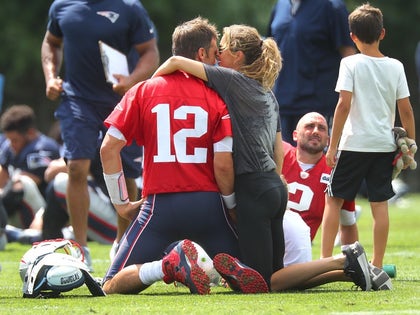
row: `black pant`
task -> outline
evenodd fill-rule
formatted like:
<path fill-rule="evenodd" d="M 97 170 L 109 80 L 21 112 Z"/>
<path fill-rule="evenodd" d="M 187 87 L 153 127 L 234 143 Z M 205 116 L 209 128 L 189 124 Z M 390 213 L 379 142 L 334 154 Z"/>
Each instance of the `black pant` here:
<path fill-rule="evenodd" d="M 287 203 L 288 198 L 287 189 L 276 172 L 262 172 L 240 175 L 235 177 L 235 189 L 237 204 L 237 227 L 242 260 L 245 264 L 261 273 L 270 288 L 270 279 L 272 274 L 283 267 L 283 259 L 285 249 L 283 227 L 283 218 Z"/>

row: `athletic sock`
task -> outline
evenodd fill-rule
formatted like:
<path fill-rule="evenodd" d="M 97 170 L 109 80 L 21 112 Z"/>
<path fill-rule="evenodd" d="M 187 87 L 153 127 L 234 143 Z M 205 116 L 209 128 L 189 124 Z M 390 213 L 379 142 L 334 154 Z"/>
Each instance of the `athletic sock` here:
<path fill-rule="evenodd" d="M 162 270 L 162 260 L 158 260 L 160 261 L 156 261 L 145 263 L 140 267 L 139 273 L 139 277 L 141 281 L 144 285 L 150 285 L 157 281 L 162 280 L 164 276 L 164 274 Z"/>

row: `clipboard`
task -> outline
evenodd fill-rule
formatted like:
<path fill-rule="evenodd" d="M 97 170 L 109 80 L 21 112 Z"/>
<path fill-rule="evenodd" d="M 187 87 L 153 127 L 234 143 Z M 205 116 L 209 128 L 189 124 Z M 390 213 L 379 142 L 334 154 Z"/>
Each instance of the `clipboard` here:
<path fill-rule="evenodd" d="M 112 84 L 116 84 L 119 82 L 115 79 L 113 75 L 116 74 L 127 76 L 129 76 L 128 63 L 126 55 L 114 48 L 99 40 L 99 47 L 103 66 L 106 79 L 106 81 Z"/>

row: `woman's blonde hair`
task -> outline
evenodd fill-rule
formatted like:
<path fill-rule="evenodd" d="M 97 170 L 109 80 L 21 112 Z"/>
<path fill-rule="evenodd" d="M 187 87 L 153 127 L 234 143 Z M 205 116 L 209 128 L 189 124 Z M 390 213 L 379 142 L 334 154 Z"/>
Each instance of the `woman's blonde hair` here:
<path fill-rule="evenodd" d="M 257 30 L 253 27 L 245 25 L 231 25 L 223 29 L 223 38 L 226 46 L 225 49 L 229 49 L 233 52 L 238 51 L 242 51 L 245 56 L 245 61 L 239 70 L 243 74 L 260 82 L 265 89 L 270 89 L 273 87 L 276 80 L 282 67 L 282 59 L 281 54 L 275 41 L 271 38 L 262 39 Z"/>

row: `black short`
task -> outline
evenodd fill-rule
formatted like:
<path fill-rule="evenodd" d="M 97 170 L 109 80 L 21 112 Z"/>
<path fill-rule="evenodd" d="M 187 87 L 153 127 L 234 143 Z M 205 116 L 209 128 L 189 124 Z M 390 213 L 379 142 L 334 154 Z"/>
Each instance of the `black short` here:
<path fill-rule="evenodd" d="M 396 152 L 366 152 L 340 151 L 338 156 L 336 165 L 331 174 L 328 189 L 328 195 L 349 200 L 354 200 L 361 186 L 363 180 L 366 180 L 367 192 L 369 201 L 374 202 L 378 202 L 385 201 L 393 197 L 395 193 L 392 188 L 392 173 L 393 167 L 392 163 Z"/>

